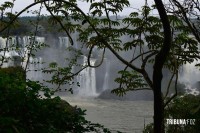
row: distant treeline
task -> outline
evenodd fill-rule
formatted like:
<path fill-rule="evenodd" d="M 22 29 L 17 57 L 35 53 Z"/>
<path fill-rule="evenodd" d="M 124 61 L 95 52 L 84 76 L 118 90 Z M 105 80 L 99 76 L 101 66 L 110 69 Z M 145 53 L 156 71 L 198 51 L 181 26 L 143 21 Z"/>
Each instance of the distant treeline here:
<path fill-rule="evenodd" d="M 11 26 L 11 27 L 4 31 L 5 32 L 0 33 L 0 36 L 8 35 L 13 36 L 17 35 L 20 36 L 31 35 L 35 35 L 35 32 L 37 36 L 45 36 L 50 34 L 55 36 L 59 36 L 64 34 L 64 33 L 61 29 L 60 25 L 57 23 L 51 23 L 49 20 L 50 17 L 47 16 L 38 18 L 39 17 L 32 16 L 29 16 L 25 17 L 19 17 Z M 4 21 L 4 24 L 6 24 L 6 21 Z"/>
<path fill-rule="evenodd" d="M 5 31 L 0 33 L 0 36 L 6 35 L 15 36 L 35 35 L 35 32 L 37 36 L 46 36 L 50 35 L 57 36 L 66 36 L 66 34 L 62 29 L 60 25 L 49 16 L 44 16 L 37 18 L 39 17 L 33 16 L 27 16 L 23 17 L 19 17 L 11 26 L 11 28 L 9 28 Z M 199 25 L 199 18 L 191 18 L 195 25 Z M 2 27 L 2 25 L 6 25 L 6 21 L 7 23 L 8 21 L 5 17 L 4 19 L 5 21 L 0 21 L 0 30 Z M 116 16 L 111 16 L 110 19 L 116 19 Z M 122 16 L 118 16 L 118 18 L 123 18 Z M 200 26 L 199 28 L 196 30 L 200 30 Z"/>

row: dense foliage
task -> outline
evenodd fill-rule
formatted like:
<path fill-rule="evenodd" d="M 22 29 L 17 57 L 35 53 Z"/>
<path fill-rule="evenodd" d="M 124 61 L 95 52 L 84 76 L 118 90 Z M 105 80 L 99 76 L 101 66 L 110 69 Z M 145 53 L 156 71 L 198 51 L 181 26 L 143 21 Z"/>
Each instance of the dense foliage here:
<path fill-rule="evenodd" d="M 199 126 L 200 124 L 200 95 L 194 96 L 196 95 L 186 94 L 184 95 L 180 95 L 173 99 L 174 100 L 170 103 L 168 105 L 165 109 L 165 131 L 168 133 L 186 133 L 190 132 L 191 133 L 195 133 L 199 132 L 200 128 Z M 195 120 L 194 123 L 189 122 L 185 124 L 167 124 L 167 119 L 183 119 L 187 120 L 187 119 L 191 120 Z M 153 124 L 151 123 L 145 127 L 144 133 L 153 133 Z"/>
<path fill-rule="evenodd" d="M 58 97 L 51 98 L 50 90 L 36 82 L 31 81 L 25 82 L 25 74 L 23 69 L 19 67 L 12 67 L 8 68 L 0 69 L 0 113 L 0 132 L 11 133 L 27 133 L 31 132 L 44 133 L 51 133 L 71 132 L 75 133 L 92 132 L 90 131 L 97 132 L 110 132 L 98 124 L 94 124 L 84 119 L 85 111 L 80 109 L 81 108 L 73 107 L 70 104 L 63 100 Z"/>
<path fill-rule="evenodd" d="M 188 123 L 187 125 L 167 125 L 166 129 L 167 129 L 166 131 L 170 133 L 171 132 L 177 132 L 186 133 L 190 132 L 194 133 L 199 131 L 200 129 L 199 124 L 200 126 L 200 95 L 196 96 L 189 94 L 190 95 L 185 95 L 176 97 L 166 108 L 165 115 L 166 113 L 166 120 L 167 118 L 178 119 L 195 119 L 195 122 L 193 126 L 192 123 Z"/>

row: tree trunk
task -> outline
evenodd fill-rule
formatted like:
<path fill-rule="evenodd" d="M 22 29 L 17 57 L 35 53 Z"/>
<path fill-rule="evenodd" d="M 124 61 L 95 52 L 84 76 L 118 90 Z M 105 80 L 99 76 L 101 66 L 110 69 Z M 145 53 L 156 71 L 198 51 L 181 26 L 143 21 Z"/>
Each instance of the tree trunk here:
<path fill-rule="evenodd" d="M 164 133 L 164 105 L 162 95 L 161 89 L 162 73 L 161 73 L 157 71 L 153 71 L 155 72 L 154 75 L 153 79 L 154 83 L 153 81 L 154 97 L 154 133 Z"/>
<path fill-rule="evenodd" d="M 171 46 L 171 39 L 172 41 L 171 33 L 171 29 L 167 14 L 164 6 L 162 0 L 154 0 L 155 4 L 162 22 L 164 33 L 164 38 L 163 45 L 161 49 L 157 55 L 156 55 L 155 59 L 153 75 L 153 82 L 154 100 L 154 133 L 164 133 L 164 102 L 162 98 L 161 84 L 162 80 L 162 69 L 163 67 L 170 50 Z"/>
<path fill-rule="evenodd" d="M 164 133 L 164 113 L 163 102 L 162 98 L 158 93 L 157 91 L 155 94 L 154 92 L 154 133 Z"/>

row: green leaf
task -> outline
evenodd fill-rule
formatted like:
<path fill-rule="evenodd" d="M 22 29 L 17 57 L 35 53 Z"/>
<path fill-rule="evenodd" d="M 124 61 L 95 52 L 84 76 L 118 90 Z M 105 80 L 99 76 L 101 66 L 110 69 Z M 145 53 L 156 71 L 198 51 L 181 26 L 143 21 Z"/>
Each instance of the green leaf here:
<path fill-rule="evenodd" d="M 59 65 L 55 62 L 53 62 L 49 64 L 49 67 L 51 68 L 55 68 Z"/>

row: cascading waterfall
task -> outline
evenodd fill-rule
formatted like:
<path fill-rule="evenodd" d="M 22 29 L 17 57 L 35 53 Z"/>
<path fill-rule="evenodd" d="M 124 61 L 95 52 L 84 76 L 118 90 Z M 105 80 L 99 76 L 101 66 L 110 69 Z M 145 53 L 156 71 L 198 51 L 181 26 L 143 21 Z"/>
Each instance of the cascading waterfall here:
<path fill-rule="evenodd" d="M 90 96 L 88 97 L 92 96 L 96 96 L 99 94 L 96 91 L 96 73 L 94 68 L 87 67 L 87 68 L 82 71 L 77 78 L 77 80 L 80 84 L 80 87 L 78 89 L 78 95 L 81 96 L 85 96 L 87 97 Z M 83 58 L 83 65 L 85 66 L 87 63 L 87 58 L 85 55 Z M 91 65 L 95 65 L 95 61 L 96 61 L 95 59 L 91 59 L 90 61 Z"/>
<path fill-rule="evenodd" d="M 190 64 L 191 63 L 187 63 L 184 67 L 183 65 L 183 73 L 182 73 L 180 77 L 179 75 L 179 81 L 184 84 L 185 84 L 186 88 L 185 88 L 187 93 L 193 94 L 195 95 L 199 94 L 199 90 L 198 92 L 197 88 L 193 87 L 194 84 L 200 81 L 199 76 L 199 70 L 196 66 L 195 68 L 195 64 L 199 64 L 200 63 L 199 59 L 198 61 L 195 60 L 194 62 Z"/>
<path fill-rule="evenodd" d="M 106 65 L 105 72 L 106 70 L 104 80 L 103 87 L 102 91 L 106 91 L 104 90 L 109 89 L 109 75 L 110 65 L 110 61 L 107 59 L 105 59 Z"/>
<path fill-rule="evenodd" d="M 43 79 L 42 72 L 40 71 L 43 67 L 42 63 L 43 61 L 42 57 L 30 57 L 28 69 L 30 70 L 27 74 L 27 78 L 33 80 L 38 80 L 38 81 Z M 40 37 L 36 36 L 35 38 L 34 36 L 34 40 L 30 40 L 33 39 L 29 37 L 29 39 L 25 38 L 24 39 L 24 44 L 29 44 L 34 43 L 36 45 L 40 45 L 44 43 L 45 43 L 45 37 Z M 26 41 L 28 42 L 25 42 Z M 33 41 L 35 42 L 32 42 Z"/>
<path fill-rule="evenodd" d="M 2 67 L 7 67 L 16 65 L 19 63 L 16 63 L 16 60 L 17 59 L 17 61 L 19 61 L 18 58 L 15 57 L 19 57 L 20 56 L 19 53 L 20 50 L 16 50 L 16 48 L 15 48 L 17 44 L 17 38 L 16 36 L 12 36 L 14 37 L 4 38 L 0 37 L 0 49 L 2 49 L 0 53 L 0 58 L 1 60 L 3 56 L 4 57 L 4 61 Z M 4 51 L 5 50 L 7 51 Z"/>
<path fill-rule="evenodd" d="M 199 71 L 200 73 L 199 68 L 195 67 L 196 64 L 200 64 L 200 61 L 199 60 L 195 60 L 191 63 L 188 63 L 183 66 L 183 73 L 182 73 L 180 77 L 179 75 L 179 81 L 184 84 L 185 84 L 186 88 L 185 88 L 187 93 L 194 94 L 192 95 L 196 95 L 200 94 L 199 90 L 195 86 L 196 83 L 200 82 L 199 76 L 199 74 L 200 76 Z M 199 43 L 198 50 L 200 50 L 200 45 Z M 193 37 L 195 36 L 191 35 L 189 36 Z"/>
<path fill-rule="evenodd" d="M 3 48 L 5 48 L 6 44 L 6 40 L 8 39 L 0 37 L 0 46 L 1 50 Z"/>
<path fill-rule="evenodd" d="M 30 61 L 29 65 L 29 69 L 28 67 L 29 71 L 27 73 L 27 78 L 31 80 L 38 81 L 42 80 L 43 78 L 42 72 L 39 70 L 44 67 L 42 65 L 43 60 L 42 57 L 35 57 L 37 58 L 30 57 L 29 63 Z"/>
<path fill-rule="evenodd" d="M 87 67 L 89 68 L 84 69 L 76 79 L 76 81 L 80 83 L 80 87 L 77 90 L 77 94 L 81 96 L 96 96 L 102 92 L 112 87 L 112 84 L 110 83 L 111 68 L 112 66 L 109 58 L 105 58 L 104 60 L 105 64 L 103 68 L 99 69 L 99 71 L 93 68 Z M 10 60 L 6 61 L 3 65 L 3 67 L 15 66 L 17 64 L 14 60 L 14 57 L 27 57 L 28 52 L 27 46 L 31 44 L 34 40 L 35 45 L 39 45 L 45 42 L 45 38 L 37 36 L 33 37 L 29 36 L 12 36 L 8 38 L 4 38 L 0 37 L 0 49 L 4 49 L 7 45 L 9 50 L 5 52 L 3 51 L 0 52 L 0 59 L 3 55 L 7 58 L 11 58 Z M 187 64 L 183 67 L 183 71 L 179 77 L 179 81 L 184 84 L 186 85 L 186 89 L 187 89 L 189 93 L 197 94 L 199 93 L 195 87 L 192 85 L 200 81 L 199 78 L 199 71 L 196 67 L 195 69 L 195 64 L 200 63 L 199 61 L 195 61 L 191 64 Z M 37 56 L 35 57 L 31 57 L 29 67 L 30 70 L 27 74 L 30 80 L 31 79 L 38 80 L 44 78 L 42 73 L 40 72 L 42 71 L 34 71 L 43 67 L 42 60 L 42 56 Z M 70 46 L 69 39 L 68 37 L 59 37 L 58 44 L 58 49 L 62 49 L 66 48 Z M 87 57 L 85 56 L 84 55 L 81 64 L 86 66 L 87 62 Z M 91 59 L 90 64 L 94 65 L 96 61 L 95 59 Z M 77 42 L 75 42 L 75 46 L 72 47 L 77 48 Z"/>
<path fill-rule="evenodd" d="M 35 43 L 39 45 L 43 43 L 45 43 L 45 37 L 40 37 L 36 36 L 35 39 Z"/>
<path fill-rule="evenodd" d="M 69 47 L 69 41 L 68 37 L 59 37 L 59 48 L 65 48 Z"/>
<path fill-rule="evenodd" d="M 198 68 L 195 67 L 195 64 L 200 63 L 200 61 L 196 61 L 196 59 L 194 62 L 190 64 L 191 63 L 187 63 L 184 67 L 183 65 L 183 73 L 181 77 L 180 76 L 180 81 L 182 81 L 186 83 L 194 84 L 196 82 L 200 80 L 199 77 L 199 72 Z"/>
<path fill-rule="evenodd" d="M 45 38 L 36 36 L 36 37 L 25 36 L 21 37 L 13 36 L 7 41 L 7 39 L 5 38 L 0 37 L 0 48 L 4 48 L 6 47 L 6 43 L 8 43 L 7 47 L 17 47 L 21 50 L 20 52 L 16 50 L 11 51 L 11 50 L 4 55 L 11 57 L 14 56 L 23 56 L 23 57 L 27 58 L 28 50 L 26 47 L 34 42 L 36 44 L 34 45 L 39 45 L 45 42 Z M 96 72 L 94 68 L 87 67 L 89 68 L 84 69 L 77 78 L 77 80 L 80 84 L 80 86 L 78 89 L 78 95 L 83 96 L 97 96 L 98 94 L 96 91 Z M 42 62 L 42 57 L 39 57 L 35 56 L 37 57 L 30 57 L 30 62 L 28 67 L 27 78 L 33 80 L 41 80 L 44 78 L 42 72 L 37 70 L 40 69 L 43 67 Z M 59 37 L 59 48 L 66 48 L 69 46 L 69 42 L 68 37 Z M 87 57 L 85 56 L 83 56 L 83 60 L 82 64 L 84 67 L 87 63 Z M 90 63 L 92 64 L 90 65 L 95 65 L 95 59 L 91 59 Z M 7 63 L 5 67 L 13 66 L 13 63 L 9 64 Z M 107 82 L 108 77 L 108 73 L 107 71 L 105 82 Z M 105 85 L 104 84 L 105 90 L 108 83 L 104 83 Z M 109 68 L 106 68 L 106 72 L 107 70 Z M 25 59 L 25 60 L 26 61 L 28 59 Z"/>
<path fill-rule="evenodd" d="M 30 36 L 25 36 L 23 37 L 22 37 L 21 41 L 22 47 L 26 47 L 26 45 L 30 45 L 31 41 Z"/>
<path fill-rule="evenodd" d="M 9 51 L 8 52 L 13 50 L 14 49 L 15 51 L 19 51 L 15 49 L 17 47 L 21 49 L 19 50 L 24 50 L 25 47 L 31 44 L 33 40 L 31 39 L 35 39 L 34 42 L 36 45 L 40 45 L 40 44 L 45 42 L 45 38 L 44 37 L 40 37 L 36 36 L 36 37 L 25 36 L 21 37 L 17 36 L 12 36 L 8 38 L 4 38 L 0 37 L 0 48 L 3 49 L 1 48 L 6 48 L 6 44 Z"/>
<path fill-rule="evenodd" d="M 22 56 L 24 58 L 24 62 L 22 62 L 22 66 L 24 67 L 26 63 L 28 55 L 28 49 L 25 47 L 33 43 L 36 45 L 39 45 L 45 42 L 45 38 L 36 36 L 35 37 L 25 36 L 21 37 L 17 36 L 12 36 L 8 38 L 4 38 L 0 37 L 0 47 L 1 49 L 6 48 L 7 45 L 8 50 L 4 52 L 5 51 L 1 51 L 0 53 L 0 57 L 4 56 L 6 59 L 2 67 L 7 67 L 20 65 L 22 60 L 21 61 Z M 36 58 L 30 57 L 30 61 L 29 68 L 27 68 L 31 71 L 27 72 L 27 77 L 30 79 L 39 80 L 37 79 L 42 79 L 42 75 L 41 72 L 35 70 L 43 68 L 42 67 L 42 57 L 34 57 Z M 34 42 L 33 40 L 34 38 Z"/>

